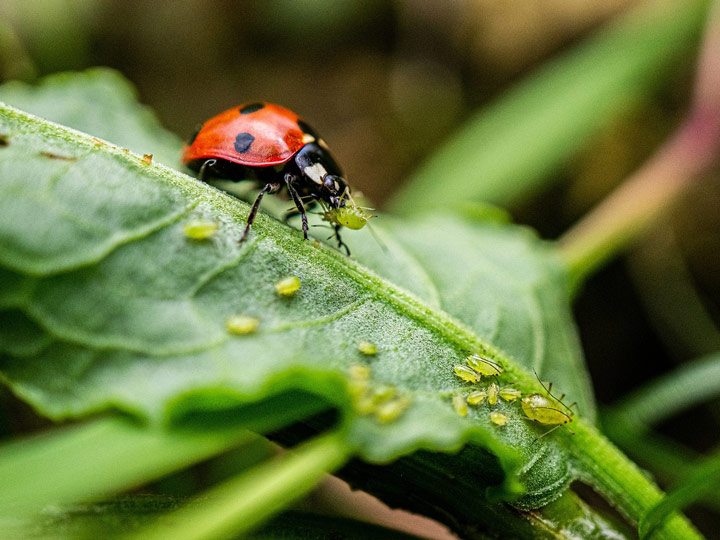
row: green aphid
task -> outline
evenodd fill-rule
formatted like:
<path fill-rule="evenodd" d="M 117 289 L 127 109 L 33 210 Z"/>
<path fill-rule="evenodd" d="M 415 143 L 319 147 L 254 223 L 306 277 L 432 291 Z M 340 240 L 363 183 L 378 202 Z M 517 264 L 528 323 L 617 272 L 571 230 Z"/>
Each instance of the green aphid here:
<path fill-rule="evenodd" d="M 237 335 L 242 335 L 254 332 L 258 326 L 260 321 L 256 318 L 243 315 L 235 315 L 226 320 L 226 328 L 229 333 Z"/>
<path fill-rule="evenodd" d="M 362 353 L 367 356 L 373 356 L 377 354 L 377 345 L 370 342 L 364 341 L 358 342 L 358 350 Z"/>
<path fill-rule="evenodd" d="M 371 371 L 370 367 L 360 364 L 352 364 L 349 369 L 349 374 L 352 379 L 361 379 L 367 381 L 371 375 Z"/>
<path fill-rule="evenodd" d="M 204 240 L 214 235 L 218 229 L 218 224 L 213 221 L 198 219 L 194 219 L 187 222 L 183 225 L 183 229 L 186 236 L 194 240 Z"/>
<path fill-rule="evenodd" d="M 509 418 L 504 414 L 497 411 L 492 411 L 490 414 L 490 420 L 495 424 L 499 426 L 503 426 L 507 424 Z"/>
<path fill-rule="evenodd" d="M 382 423 L 388 423 L 393 421 L 400 417 L 407 409 L 411 403 L 411 398 L 408 396 L 401 396 L 394 399 L 390 400 L 378 405 L 374 413 L 377 420 Z"/>
<path fill-rule="evenodd" d="M 503 400 L 508 401 L 513 401 L 518 398 L 522 397 L 522 393 L 518 390 L 514 388 L 510 387 L 506 387 L 499 390 L 499 395 Z"/>
<path fill-rule="evenodd" d="M 282 296 L 286 296 L 286 297 L 294 295 L 301 287 L 301 283 L 298 277 L 294 276 L 289 276 L 282 279 L 275 284 L 276 291 Z"/>
<path fill-rule="evenodd" d="M 492 383 L 486 388 L 488 404 L 494 405 L 498 402 L 499 389 L 498 384 Z"/>
<path fill-rule="evenodd" d="M 572 411 L 559 400 L 552 397 L 547 397 L 541 394 L 533 393 L 522 399 L 521 405 L 523 411 L 528 418 L 542 424 L 549 425 L 560 425 L 572 422 Z"/>
<path fill-rule="evenodd" d="M 397 388 L 393 386 L 385 385 L 379 385 L 373 389 L 373 398 L 377 404 L 379 404 L 392 399 L 397 396 Z"/>
<path fill-rule="evenodd" d="M 474 354 L 466 358 L 467 364 L 475 371 L 484 377 L 497 376 L 499 375 L 504 371 L 500 365 L 489 358 Z"/>
<path fill-rule="evenodd" d="M 361 399 L 365 394 L 369 394 L 371 370 L 368 366 L 357 364 L 350 366 L 349 371 L 350 379 L 348 383 L 348 388 L 351 395 L 355 400 Z"/>
<path fill-rule="evenodd" d="M 473 383 L 480 381 L 481 377 L 479 374 L 469 367 L 464 365 L 456 365 L 454 368 L 454 373 L 464 381 Z"/>
<path fill-rule="evenodd" d="M 366 392 L 356 398 L 353 402 L 353 409 L 360 415 L 366 415 L 371 414 L 375 412 L 377 408 L 377 404 L 370 392 Z"/>
<path fill-rule="evenodd" d="M 477 405 L 482 403 L 487 397 L 487 392 L 484 390 L 478 390 L 469 394 L 467 398 L 467 403 L 471 405 Z"/>
<path fill-rule="evenodd" d="M 463 417 L 468 415 L 468 410 L 467 403 L 465 399 L 462 395 L 454 395 L 452 398 L 452 404 L 455 411 L 458 415 Z"/>

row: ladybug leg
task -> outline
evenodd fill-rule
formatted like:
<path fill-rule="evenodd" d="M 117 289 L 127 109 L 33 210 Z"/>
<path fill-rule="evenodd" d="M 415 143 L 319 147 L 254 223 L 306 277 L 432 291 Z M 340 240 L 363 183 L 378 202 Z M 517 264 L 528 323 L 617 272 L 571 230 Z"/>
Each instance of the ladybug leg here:
<path fill-rule="evenodd" d="M 343 242 L 339 233 L 341 226 L 336 224 L 335 226 L 334 224 L 334 234 L 338 242 L 338 248 L 341 249 L 341 248 L 345 250 L 348 257 L 349 255 L 350 257 L 350 251 L 347 245 Z"/>
<path fill-rule="evenodd" d="M 239 242 L 240 243 L 244 242 L 248 235 L 255 218 L 264 195 L 267 193 L 276 193 L 282 187 L 280 183 L 271 182 L 265 185 L 257 196 L 247 220 L 247 225 L 243 234 Z"/>
<path fill-rule="evenodd" d="M 287 211 L 283 217 L 283 223 L 288 224 L 289 220 L 297 216 L 301 215 L 301 212 L 296 208 Z M 303 204 L 306 213 L 312 210 L 317 207 L 317 202 L 312 200 Z"/>
<path fill-rule="evenodd" d="M 199 171 L 198 175 L 200 180 L 205 181 L 206 168 L 211 167 L 215 165 L 217 161 L 216 159 L 207 159 L 202 165 L 199 170 Z"/>
<path fill-rule="evenodd" d="M 301 216 L 303 233 L 306 240 L 308 239 L 308 223 L 305 208 L 299 195 L 293 183 L 296 177 L 288 172 L 285 176 L 285 181 L 290 195 L 296 206 L 298 212 Z"/>

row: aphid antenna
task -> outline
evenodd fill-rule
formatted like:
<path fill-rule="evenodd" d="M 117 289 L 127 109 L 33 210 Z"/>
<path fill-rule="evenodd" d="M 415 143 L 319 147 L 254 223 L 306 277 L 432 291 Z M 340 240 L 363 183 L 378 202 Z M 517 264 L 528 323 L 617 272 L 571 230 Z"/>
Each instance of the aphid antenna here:
<path fill-rule="evenodd" d="M 501 369 L 502 371 L 502 366 L 498 363 L 491 359 L 485 356 L 481 356 L 482 360 L 486 363 L 490 364 L 491 365 L 500 371 Z"/>
<path fill-rule="evenodd" d="M 366 224 L 368 228 L 368 229 L 375 240 L 379 245 L 383 251 L 383 252 L 387 253 L 389 250 L 387 246 L 382 240 L 374 229 L 374 228 L 368 221 Z M 369 216 L 372 217 L 376 217 L 374 216 Z"/>
<path fill-rule="evenodd" d="M 570 413 L 569 416 L 573 416 L 575 413 L 571 410 L 569 406 L 565 405 L 562 400 L 566 396 L 564 394 L 558 399 L 551 391 L 552 385 L 551 381 L 547 387 L 540 378 L 535 369 L 533 368 L 534 373 L 539 382 L 543 388 L 552 398 L 566 409 Z M 571 406 L 577 404 L 575 401 Z"/>

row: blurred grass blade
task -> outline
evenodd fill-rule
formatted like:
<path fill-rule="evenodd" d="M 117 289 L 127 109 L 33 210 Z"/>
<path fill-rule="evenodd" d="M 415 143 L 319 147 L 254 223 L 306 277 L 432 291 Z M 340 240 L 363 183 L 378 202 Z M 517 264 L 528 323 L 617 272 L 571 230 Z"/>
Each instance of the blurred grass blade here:
<path fill-rule="evenodd" d="M 621 421 L 630 424 L 637 430 L 642 430 L 667 418 L 676 413 L 720 395 L 720 353 L 701 358 L 655 380 L 636 391 L 616 405 L 607 416 L 609 423 Z"/>
<path fill-rule="evenodd" d="M 48 504 L 55 505 L 85 500 L 137 486 L 217 454 L 257 436 L 245 430 L 232 430 L 208 433 L 155 430 L 142 427 L 128 420 L 116 417 L 103 419 L 45 434 L 31 439 L 5 444 L 0 449 L 0 516 L 14 516 L 40 510 Z"/>
<path fill-rule="evenodd" d="M 695 467 L 685 481 L 673 490 L 656 505 L 645 514 L 639 523 L 639 533 L 641 539 L 649 538 L 664 522 L 673 512 L 681 510 L 690 504 L 709 494 L 716 494 L 720 487 L 720 451 L 715 451 L 712 455 L 705 459 Z"/>
<path fill-rule="evenodd" d="M 167 512 L 177 509 L 182 502 L 174 497 L 142 494 L 116 497 L 106 501 L 97 501 L 90 504 L 80 504 L 57 509 L 44 515 L 42 520 L 32 519 L 5 518 L 0 515 L 0 526 L 4 540 L 50 540 L 65 539 L 80 540 L 117 538 L 120 523 L 123 533 L 135 532 L 148 525 Z M 419 540 L 416 536 L 350 518 L 329 516 L 291 511 L 279 515 L 246 537 L 253 540 L 348 538 L 355 540 Z"/>
<path fill-rule="evenodd" d="M 497 102 L 473 116 L 462 129 L 422 166 L 394 198 L 393 209 L 402 212 L 422 212 L 430 208 L 447 207 L 461 198 L 480 200 L 506 205 L 533 192 L 552 179 L 555 172 L 599 129 L 624 107 L 632 97 L 654 85 L 699 35 L 708 5 L 706 0 L 694 0 L 683 2 L 654 1 L 638 8 L 583 44 L 548 65 Z"/>
<path fill-rule="evenodd" d="M 271 461 L 221 484 L 186 506 L 162 518 L 157 523 L 126 538 L 140 540 L 159 540 L 171 537 L 175 540 L 192 540 L 234 538 L 239 537 L 310 490 L 328 473 L 343 465 L 350 455 L 350 447 L 343 436 L 334 433 L 318 437 L 276 460 Z"/>

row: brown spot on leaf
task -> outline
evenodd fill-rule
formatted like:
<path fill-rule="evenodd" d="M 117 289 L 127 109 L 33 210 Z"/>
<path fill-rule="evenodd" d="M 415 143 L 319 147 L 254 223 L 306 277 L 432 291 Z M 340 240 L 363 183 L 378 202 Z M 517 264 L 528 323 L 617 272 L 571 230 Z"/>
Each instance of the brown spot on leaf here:
<path fill-rule="evenodd" d="M 148 165 L 152 163 L 153 158 L 153 154 L 144 154 L 142 160 L 143 164 Z"/>
<path fill-rule="evenodd" d="M 77 159 L 76 157 L 70 156 L 65 156 L 46 151 L 42 151 L 44 152 L 40 152 L 40 155 L 47 158 L 60 160 L 71 161 L 76 161 Z"/>

